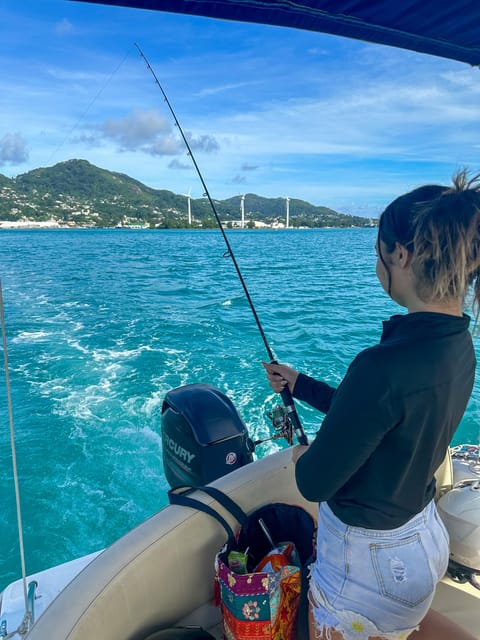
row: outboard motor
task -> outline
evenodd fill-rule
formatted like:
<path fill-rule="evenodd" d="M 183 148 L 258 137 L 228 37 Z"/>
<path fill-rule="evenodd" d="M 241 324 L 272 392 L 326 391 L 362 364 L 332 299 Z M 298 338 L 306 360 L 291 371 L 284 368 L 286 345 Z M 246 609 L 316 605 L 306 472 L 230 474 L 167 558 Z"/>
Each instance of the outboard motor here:
<path fill-rule="evenodd" d="M 451 448 L 451 454 L 453 470 L 453 483 L 455 486 L 458 482 L 462 482 L 468 480 L 480 480 L 480 445 L 470 444 L 461 444 Z"/>
<path fill-rule="evenodd" d="M 190 384 L 172 390 L 166 394 L 162 407 L 162 429 L 163 461 L 165 476 L 171 487 L 186 485 L 191 486 L 202 486 L 240 467 L 252 462 L 254 445 L 248 435 L 246 427 L 229 398 L 218 389 L 208 384 Z"/>
<path fill-rule="evenodd" d="M 467 480 L 460 483 L 441 497 L 437 504 L 438 511 L 449 534 L 450 542 L 450 559 L 448 571 L 451 578 L 460 582 L 470 581 L 473 586 L 480 589 L 480 480 Z"/>

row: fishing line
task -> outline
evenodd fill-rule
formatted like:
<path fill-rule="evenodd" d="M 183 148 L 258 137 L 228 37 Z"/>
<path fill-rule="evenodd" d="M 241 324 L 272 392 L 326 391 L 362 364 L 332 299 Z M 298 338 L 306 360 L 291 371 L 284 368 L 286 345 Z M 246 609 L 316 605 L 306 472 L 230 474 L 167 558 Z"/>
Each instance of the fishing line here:
<path fill-rule="evenodd" d="M 130 51 L 127 50 L 123 58 L 117 66 L 97 92 L 78 119 L 68 132 L 61 143 L 53 150 L 46 164 L 49 165 L 52 161 L 52 160 L 58 152 L 66 143 L 72 135 L 72 134 L 80 125 L 93 105 L 98 99 L 112 79 L 118 72 L 130 55 Z"/>
<path fill-rule="evenodd" d="M 174 110 L 165 92 L 154 71 L 139 45 L 135 42 L 135 46 L 146 64 L 163 96 L 169 110 L 180 133 L 204 190 L 204 194 L 207 198 L 219 228 L 221 232 L 227 248 L 227 255 L 231 258 L 251 310 L 258 328 L 271 363 L 276 364 L 277 362 L 271 349 L 262 326 L 248 289 L 234 254 L 227 235 L 224 229 L 212 198 L 195 158 L 188 140 L 182 128 Z M 299 419 L 291 393 L 287 386 L 282 390 L 281 395 L 299 442 L 301 444 L 308 444 L 308 440 Z"/>

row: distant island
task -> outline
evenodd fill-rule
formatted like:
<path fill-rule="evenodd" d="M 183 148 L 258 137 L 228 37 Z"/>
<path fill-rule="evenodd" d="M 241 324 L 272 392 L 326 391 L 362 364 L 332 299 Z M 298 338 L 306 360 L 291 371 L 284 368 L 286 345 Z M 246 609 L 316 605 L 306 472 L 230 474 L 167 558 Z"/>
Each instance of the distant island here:
<path fill-rule="evenodd" d="M 195 199 L 166 190 L 153 189 L 126 175 L 99 168 L 85 160 L 73 159 L 45 168 L 35 169 L 12 179 L 0 174 L 0 228 L 63 228 L 67 227 L 92 228 L 174 229 L 185 228 L 215 228 L 217 224 L 207 198 Z M 267 198 L 250 193 L 223 200 L 215 200 L 215 207 L 224 227 L 229 228 L 286 228 L 288 207 L 288 226 L 296 228 L 341 227 L 374 227 L 379 220 L 339 213 L 327 207 L 313 205 L 299 199 Z"/>

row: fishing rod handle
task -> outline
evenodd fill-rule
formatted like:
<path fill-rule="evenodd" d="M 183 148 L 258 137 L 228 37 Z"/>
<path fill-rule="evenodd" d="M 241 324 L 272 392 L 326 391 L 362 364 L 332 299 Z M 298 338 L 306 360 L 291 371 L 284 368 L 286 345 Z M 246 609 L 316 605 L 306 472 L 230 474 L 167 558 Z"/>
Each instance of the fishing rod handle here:
<path fill-rule="evenodd" d="M 299 444 L 304 445 L 309 445 L 308 440 L 306 435 L 300 422 L 294 403 L 292 395 L 287 386 L 281 392 L 281 396 L 289 417 L 292 423 Z"/>
<path fill-rule="evenodd" d="M 287 384 L 280 393 L 289 417 L 292 423 L 298 442 L 302 445 L 308 445 L 308 439 L 304 431 L 297 413 L 293 398 L 293 397 Z M 271 358 L 271 364 L 279 364 L 275 358 Z"/>

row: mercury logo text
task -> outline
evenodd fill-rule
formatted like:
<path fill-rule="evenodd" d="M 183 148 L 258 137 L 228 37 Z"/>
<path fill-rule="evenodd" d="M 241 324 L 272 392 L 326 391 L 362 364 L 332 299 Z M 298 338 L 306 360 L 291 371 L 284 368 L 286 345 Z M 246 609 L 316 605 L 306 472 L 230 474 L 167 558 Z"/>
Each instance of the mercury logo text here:
<path fill-rule="evenodd" d="M 189 465 L 195 456 L 195 454 L 189 451 L 182 447 L 174 440 L 168 436 L 165 436 L 166 443 L 168 447 L 176 456 L 184 461 Z"/>

